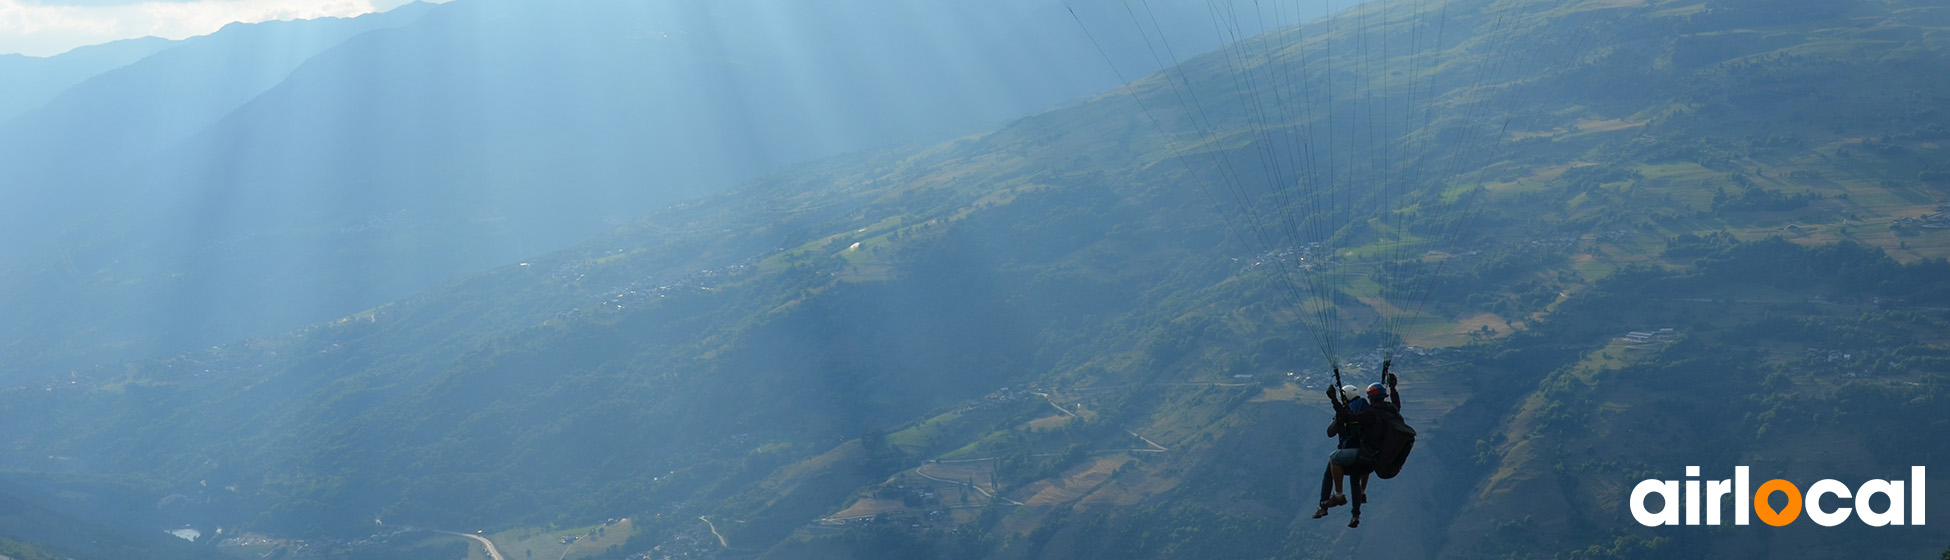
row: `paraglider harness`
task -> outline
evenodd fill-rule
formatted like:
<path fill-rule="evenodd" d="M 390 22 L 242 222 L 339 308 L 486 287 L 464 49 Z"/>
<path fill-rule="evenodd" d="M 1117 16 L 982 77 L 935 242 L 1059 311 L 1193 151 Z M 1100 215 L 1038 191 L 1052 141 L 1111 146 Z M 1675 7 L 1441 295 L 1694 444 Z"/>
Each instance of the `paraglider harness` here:
<path fill-rule="evenodd" d="M 1412 450 L 1417 433 L 1400 414 L 1399 405 L 1401 401 L 1397 390 L 1395 377 L 1388 373 L 1393 359 L 1383 359 L 1382 377 L 1387 386 L 1392 406 L 1383 406 L 1385 402 L 1372 402 L 1364 414 L 1368 421 L 1359 423 L 1344 418 L 1343 430 L 1352 428 L 1351 424 L 1359 424 L 1362 431 L 1361 438 L 1360 455 L 1374 466 L 1374 474 L 1383 479 L 1391 479 L 1399 474 Z M 1339 369 L 1334 367 L 1335 386 L 1341 386 L 1342 381 Z"/>

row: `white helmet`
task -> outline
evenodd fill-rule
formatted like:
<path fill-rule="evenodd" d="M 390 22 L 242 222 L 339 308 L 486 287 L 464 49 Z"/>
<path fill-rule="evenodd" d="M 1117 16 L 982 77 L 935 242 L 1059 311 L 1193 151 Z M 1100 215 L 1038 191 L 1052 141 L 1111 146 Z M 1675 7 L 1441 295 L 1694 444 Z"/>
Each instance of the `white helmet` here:
<path fill-rule="evenodd" d="M 1341 388 L 1341 395 L 1344 402 L 1350 402 L 1354 399 L 1362 395 L 1360 389 L 1352 385 L 1346 385 Z"/>

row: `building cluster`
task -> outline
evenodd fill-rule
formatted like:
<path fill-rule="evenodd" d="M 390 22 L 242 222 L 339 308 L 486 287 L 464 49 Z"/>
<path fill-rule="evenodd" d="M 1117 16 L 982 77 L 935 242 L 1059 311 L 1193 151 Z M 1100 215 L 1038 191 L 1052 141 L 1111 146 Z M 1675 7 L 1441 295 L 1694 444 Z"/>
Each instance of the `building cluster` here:
<path fill-rule="evenodd" d="M 1847 378 L 1854 378 L 1881 374 L 1900 373 L 1903 369 L 1903 360 L 1889 360 L 1891 356 L 1896 354 L 1896 350 L 1889 347 L 1878 347 L 1847 349 L 1804 347 L 1801 357 L 1801 366 L 1810 371 L 1826 371 Z"/>
<path fill-rule="evenodd" d="M 589 310 L 579 307 L 556 313 L 552 319 L 564 321 L 577 319 L 592 311 L 605 311 L 614 312 L 628 309 L 632 304 L 643 304 L 681 292 L 692 291 L 713 291 L 715 286 L 721 284 L 733 276 L 755 269 L 761 258 L 753 257 L 737 263 L 714 269 L 708 269 L 674 280 L 662 281 L 654 276 L 647 276 L 604 292 L 599 303 Z M 585 278 L 594 264 L 591 260 L 563 265 L 553 276 L 558 281 L 573 281 Z"/>
<path fill-rule="evenodd" d="M 952 513 L 945 506 L 918 512 L 901 512 L 845 518 L 823 518 L 812 523 L 806 528 L 816 530 L 825 530 L 887 526 L 904 528 L 915 531 L 923 531 L 939 527 L 956 527 Z"/>
<path fill-rule="evenodd" d="M 718 540 L 701 522 L 696 527 L 679 532 L 649 550 L 625 556 L 625 560 L 697 560 L 715 558 L 723 548 Z"/>
<path fill-rule="evenodd" d="M 660 280 L 654 276 L 647 276 L 603 293 L 603 302 L 598 304 L 598 308 L 623 309 L 631 303 L 642 303 L 666 297 L 674 293 L 688 291 L 710 291 L 730 278 L 756 268 L 760 258 L 752 257 L 736 263 L 713 269 L 707 269 L 673 280 Z"/>
<path fill-rule="evenodd" d="M 1036 395 L 1037 388 L 1025 385 L 1017 385 L 1010 387 L 1002 387 L 978 399 L 963 401 L 963 405 L 972 409 L 983 409 L 1001 406 L 1034 398 L 1041 398 Z"/>
<path fill-rule="evenodd" d="M 1850 361 L 1854 358 L 1854 354 L 1840 350 L 1828 350 L 1811 347 L 1805 347 L 1804 352 L 1810 359 L 1818 361 L 1824 361 L 1830 363 Z"/>
<path fill-rule="evenodd" d="M 1296 265 L 1301 269 L 1307 269 L 1322 261 L 1328 253 L 1323 252 L 1323 243 L 1315 242 L 1297 247 L 1281 248 L 1270 250 L 1254 256 L 1247 264 L 1251 267 L 1255 268 L 1272 263 L 1290 263 Z"/>
<path fill-rule="evenodd" d="M 1416 360 L 1424 367 L 1438 363 L 1443 357 L 1453 355 L 1456 350 L 1439 347 L 1428 348 L 1405 345 L 1393 348 L 1377 348 L 1355 355 L 1344 358 L 1342 367 L 1343 383 L 1352 383 L 1378 376 L 1383 361 L 1392 359 L 1397 366 L 1406 365 L 1411 360 Z M 1315 388 L 1332 386 L 1333 378 L 1331 370 L 1304 369 L 1298 372 L 1287 372 L 1285 378 L 1301 387 Z"/>
<path fill-rule="evenodd" d="M 1635 343 L 1668 342 L 1676 339 L 1677 333 L 1675 329 L 1671 328 L 1662 328 L 1652 331 L 1632 331 L 1627 333 L 1622 339 Z"/>
<path fill-rule="evenodd" d="M 228 538 L 218 542 L 218 548 L 271 547 L 274 551 L 266 553 L 267 557 L 295 559 L 312 558 L 335 558 L 368 556 L 405 544 L 410 544 L 412 539 L 423 538 L 424 532 L 419 529 L 400 527 L 388 529 L 364 538 L 296 540 L 248 536 Z"/>
<path fill-rule="evenodd" d="M 233 537 L 219 541 L 218 546 L 222 548 L 263 547 L 280 547 L 290 545 L 292 541 L 267 537 L 245 535 L 247 536 Z"/>
<path fill-rule="evenodd" d="M 1950 229 L 1950 208 L 1940 207 L 1937 213 L 1924 214 L 1917 217 L 1895 219 L 1891 227 L 1899 229 L 1907 228 L 1914 229 Z"/>
<path fill-rule="evenodd" d="M 1542 249 L 1575 247 L 1581 242 L 1582 237 L 1578 235 L 1565 235 L 1561 236 L 1513 242 L 1510 247 L 1519 252 Z"/>
<path fill-rule="evenodd" d="M 586 277 L 589 272 L 596 267 L 596 260 L 576 260 L 564 264 L 558 267 L 552 272 L 550 277 L 551 281 L 564 284 L 578 281 Z"/>

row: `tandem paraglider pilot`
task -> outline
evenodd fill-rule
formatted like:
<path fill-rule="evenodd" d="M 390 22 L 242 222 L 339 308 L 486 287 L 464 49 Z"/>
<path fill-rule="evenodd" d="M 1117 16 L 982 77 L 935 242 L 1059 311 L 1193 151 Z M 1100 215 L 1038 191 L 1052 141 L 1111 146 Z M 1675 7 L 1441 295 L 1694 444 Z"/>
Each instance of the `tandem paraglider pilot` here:
<path fill-rule="evenodd" d="M 1388 372 L 1392 361 L 1383 361 L 1382 382 L 1370 384 L 1364 392 L 1352 385 L 1330 388 L 1325 392 L 1336 414 L 1327 429 L 1327 436 L 1339 438 L 1337 448 L 1330 456 L 1323 477 L 1319 507 L 1313 516 L 1317 519 L 1327 516 L 1332 508 L 1352 503 L 1352 515 L 1348 527 L 1359 527 L 1362 506 L 1367 500 L 1366 489 L 1371 473 L 1388 480 L 1399 473 L 1412 447 L 1416 433 L 1401 416 L 1401 400 L 1395 375 Z M 1347 492 L 1343 492 L 1342 477 L 1347 479 Z M 1339 385 L 1339 370 L 1335 368 L 1336 385 Z"/>

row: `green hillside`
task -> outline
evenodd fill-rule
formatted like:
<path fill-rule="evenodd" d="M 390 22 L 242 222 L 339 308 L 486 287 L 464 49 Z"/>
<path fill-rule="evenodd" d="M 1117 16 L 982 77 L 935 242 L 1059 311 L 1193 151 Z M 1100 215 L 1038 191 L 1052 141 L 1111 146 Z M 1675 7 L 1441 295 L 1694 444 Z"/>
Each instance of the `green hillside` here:
<path fill-rule="evenodd" d="M 0 556 L 20 560 L 37 560 L 133 558 L 148 558 L 167 560 L 202 558 L 208 554 L 208 548 L 202 549 L 157 530 L 149 531 L 131 531 L 109 525 L 80 520 L 75 516 L 41 507 L 30 496 L 31 490 L 7 488 L 0 495 L 0 536 Z"/>
<path fill-rule="evenodd" d="M 1740 465 L 1794 480 L 1903 477 L 1909 465 L 1932 465 L 1950 431 L 1940 386 L 1950 368 L 1950 9 L 1926 1 L 1387 1 L 1248 39 L 1129 88 L 941 144 L 825 159 L 669 208 L 568 250 L 486 272 L 331 324 L 0 390 L 3 476 L 61 490 L 138 479 L 131 492 L 191 498 L 133 523 L 215 524 L 290 539 L 349 539 L 400 526 L 556 538 L 566 557 L 901 558 L 1561 557 L 1562 559 L 1936 554 L 1950 538 L 1930 527 L 1645 528 L 1623 504 L 1635 481 Z M 1423 434 L 1408 471 L 1378 483 L 1362 529 L 1343 529 L 1345 515 L 1309 520 L 1324 456 L 1327 378 L 1308 316 L 1238 210 L 1290 217 L 1322 256 L 1304 273 L 1335 278 L 1325 305 L 1353 380 L 1372 379 L 1386 345 L 1396 346 L 1407 416 Z M 1312 160 L 1322 204 L 1257 186 L 1216 202 L 1207 182 L 1230 164 L 1324 145 L 1351 121 L 1374 124 Z M 625 542 L 575 549 L 563 532 L 629 521 Z M 1241 165 L 1246 186 L 1313 165 Z M 1239 77 L 1299 77 L 1255 90 Z"/>

